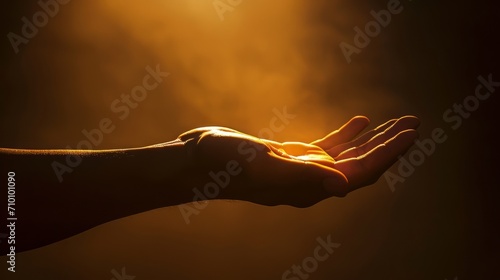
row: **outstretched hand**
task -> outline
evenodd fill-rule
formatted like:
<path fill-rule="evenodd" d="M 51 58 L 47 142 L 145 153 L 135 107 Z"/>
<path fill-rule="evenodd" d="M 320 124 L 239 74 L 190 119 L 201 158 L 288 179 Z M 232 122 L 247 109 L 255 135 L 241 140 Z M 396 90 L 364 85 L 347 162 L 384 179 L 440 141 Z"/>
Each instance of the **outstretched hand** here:
<path fill-rule="evenodd" d="M 33 249 L 58 241 L 109 221 L 161 207 L 183 204 L 193 199 L 230 199 L 247 201 L 263 205 L 289 205 L 297 207 L 307 207 L 333 196 L 344 196 L 354 190 L 374 183 L 413 143 L 417 136 L 415 129 L 419 124 L 417 117 L 409 116 L 389 121 L 361 135 L 370 122 L 366 117 L 359 116 L 353 118 L 340 128 L 320 139 L 310 143 L 294 142 L 279 142 L 259 138 L 224 127 L 203 127 L 186 132 L 173 141 L 139 148 L 108 150 L 35 150 L 0 148 L 0 165 L 0 169 L 28 187 L 16 189 L 16 195 L 23 198 L 16 213 L 24 222 L 16 228 L 16 238 L 21 241 L 16 246 L 17 252 Z M 64 171 L 69 158 L 81 158 L 85 163 L 65 174 L 64 180 L 57 180 L 52 171 Z M 0 254 L 7 254 L 9 250 L 5 247 Z"/>
<path fill-rule="evenodd" d="M 320 139 L 310 143 L 296 142 L 278 142 L 255 137 L 225 127 L 206 127 L 194 129 L 181 135 L 179 139 L 189 143 L 196 163 L 206 167 L 205 172 L 223 170 L 229 161 L 237 162 L 240 173 L 230 178 L 230 183 L 223 191 L 222 198 L 239 199 L 265 205 L 290 205 L 298 207 L 307 207 L 332 196 L 342 197 L 354 190 L 375 183 L 386 170 L 397 161 L 398 157 L 409 149 L 418 135 L 415 130 L 420 123 L 415 116 L 407 116 L 391 120 L 357 137 L 369 125 L 369 118 L 358 116 L 353 118 L 337 130 Z"/>

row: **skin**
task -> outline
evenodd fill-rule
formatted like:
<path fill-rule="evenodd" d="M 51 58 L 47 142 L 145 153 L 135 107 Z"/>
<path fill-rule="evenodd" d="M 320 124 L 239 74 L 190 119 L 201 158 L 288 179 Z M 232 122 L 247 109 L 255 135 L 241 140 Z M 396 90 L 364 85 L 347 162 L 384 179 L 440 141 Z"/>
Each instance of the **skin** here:
<path fill-rule="evenodd" d="M 193 202 L 194 188 L 203 192 L 207 183 L 215 181 L 210 173 L 228 172 L 228 162 L 235 173 L 227 177 L 227 186 L 220 188 L 214 199 L 226 199 L 247 201 L 266 206 L 287 205 L 298 207 L 308 207 L 332 196 L 342 197 L 354 190 L 372 184 L 409 149 L 418 135 L 415 130 L 419 124 L 417 117 L 407 116 L 391 120 L 359 136 L 369 123 L 368 117 L 358 116 L 353 118 L 340 128 L 322 138 L 310 143 L 294 142 L 278 142 L 259 138 L 224 127 L 206 127 L 194 129 L 182 134 L 174 141 L 139 148 L 110 150 L 28 150 L 0 148 L 0 166 L 3 176 L 12 171 L 16 173 L 16 252 L 33 249 L 56 242 L 112 220 L 158 208 Z M 65 173 L 61 183 L 55 175 L 52 165 L 55 161 L 65 164 L 68 156 L 78 156 L 83 160 L 69 173 Z M 1 211 L 3 222 L 7 219 L 7 211 Z M 2 254 L 8 253 L 7 246 L 1 246 Z"/>

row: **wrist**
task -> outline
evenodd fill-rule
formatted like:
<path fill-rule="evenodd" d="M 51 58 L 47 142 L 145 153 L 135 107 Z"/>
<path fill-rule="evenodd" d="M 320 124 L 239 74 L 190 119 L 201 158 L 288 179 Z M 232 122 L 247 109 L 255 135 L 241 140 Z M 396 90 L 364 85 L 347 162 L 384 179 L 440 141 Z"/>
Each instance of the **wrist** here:
<path fill-rule="evenodd" d="M 193 159 L 190 155 L 190 147 L 183 140 L 175 139 L 177 140 L 126 151 L 134 158 L 133 163 L 134 167 L 130 167 L 130 170 L 135 173 L 133 181 L 143 186 L 150 186 L 151 196 L 152 203 L 161 206 L 168 206 L 186 203 L 192 201 L 193 193 L 191 189 L 196 186 L 200 178 L 200 173 Z"/>

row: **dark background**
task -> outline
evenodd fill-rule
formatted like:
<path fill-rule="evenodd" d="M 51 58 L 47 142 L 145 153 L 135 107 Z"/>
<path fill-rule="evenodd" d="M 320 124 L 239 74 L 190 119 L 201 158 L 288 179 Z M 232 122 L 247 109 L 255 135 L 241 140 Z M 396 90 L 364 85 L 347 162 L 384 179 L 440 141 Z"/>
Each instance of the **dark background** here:
<path fill-rule="evenodd" d="M 354 115 L 367 115 L 374 126 L 390 118 L 412 113 L 421 119 L 420 139 L 427 139 L 434 128 L 442 128 L 448 137 L 404 183 L 398 183 L 393 193 L 384 177 L 372 186 L 352 193 L 344 198 L 332 198 L 307 209 L 284 207 L 264 207 L 241 202 L 213 201 L 186 225 L 177 207 L 164 208 L 111 222 L 55 244 L 17 255 L 17 273 L 7 273 L 6 257 L 0 258 L 6 279 L 112 279 L 112 269 L 124 268 L 138 279 L 281 279 L 283 272 L 312 254 L 318 237 L 332 236 L 332 241 L 342 245 L 310 275 L 310 279 L 484 279 L 499 278 L 498 182 L 496 142 L 498 89 L 455 131 L 441 117 L 445 111 L 474 93 L 479 74 L 500 82 L 498 15 L 492 1 L 400 1 L 404 8 L 360 53 L 352 56 L 352 63 L 347 63 L 338 45 L 342 42 L 353 43 L 354 26 L 362 27 L 372 19 L 370 11 L 384 9 L 389 1 L 244 1 L 220 20 L 211 0 L 162 1 L 71 0 L 15 54 L 7 36 L 10 31 L 21 35 L 22 17 L 30 19 L 40 8 L 35 0 L 4 4 L 1 14 L 1 57 L 0 146 L 16 148 L 74 148 L 83 138 L 81 129 L 95 129 L 102 118 L 111 117 L 116 127 L 96 149 L 136 147 L 171 140 L 187 129 L 208 125 L 228 126 L 255 135 L 269 126 L 275 108 L 285 108 L 296 116 L 283 130 L 272 135 L 275 140 L 312 141 L 335 129 Z M 172 74 L 122 121 L 110 109 L 111 102 L 141 83 L 147 65 L 157 66 Z M 30 176 L 19 171 L 17 176 Z M 389 171 L 397 173 L 397 165 Z"/>

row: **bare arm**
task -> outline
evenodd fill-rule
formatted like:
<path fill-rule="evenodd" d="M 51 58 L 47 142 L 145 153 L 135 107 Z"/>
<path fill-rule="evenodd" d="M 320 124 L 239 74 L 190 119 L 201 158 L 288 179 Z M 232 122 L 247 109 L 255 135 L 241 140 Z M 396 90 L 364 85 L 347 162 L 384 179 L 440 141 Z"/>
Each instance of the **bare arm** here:
<path fill-rule="evenodd" d="M 332 196 L 344 196 L 359 188 L 373 184 L 413 143 L 418 134 L 415 129 L 419 124 L 417 117 L 409 116 L 391 120 L 357 137 L 369 123 L 368 118 L 359 116 L 351 119 L 343 126 L 323 138 L 310 143 L 292 142 L 278 142 L 254 137 L 229 128 L 217 127 L 203 127 L 186 132 L 174 141 L 157 145 L 131 149 L 91 151 L 75 150 L 34 150 L 0 149 L 0 173 L 6 186 L 8 172 L 15 172 L 15 216 L 19 218 L 16 222 L 16 252 L 37 248 L 66 238 L 112 220 L 161 207 L 176 205 L 202 199 L 231 199 L 247 201 L 263 205 L 289 205 L 297 207 L 308 207 Z M 71 165 L 71 173 L 54 172 L 55 163 Z M 0 213 L 3 222 L 7 220 L 6 206 Z M 2 254 L 6 254 L 7 246 L 1 246 Z"/>
<path fill-rule="evenodd" d="M 187 151 L 184 142 L 177 140 L 165 144 L 135 149 L 109 150 L 102 151 L 36 150 L 0 149 L 1 175 L 6 188 L 8 172 L 15 172 L 15 215 L 18 219 L 16 223 L 16 252 L 36 248 L 69 237 L 106 222 L 123 217 L 161 207 L 185 203 L 192 200 L 191 184 L 195 185 L 195 172 L 188 163 Z M 81 159 L 80 163 L 72 169 L 72 173 L 64 173 L 60 182 L 53 168 L 55 162 L 66 165 L 69 156 L 73 164 Z M 6 221 L 7 206 L 1 208 L 2 224 Z M 7 202 L 6 191 L 2 196 L 2 205 Z M 1 246 L 3 255 L 7 246 Z"/>

